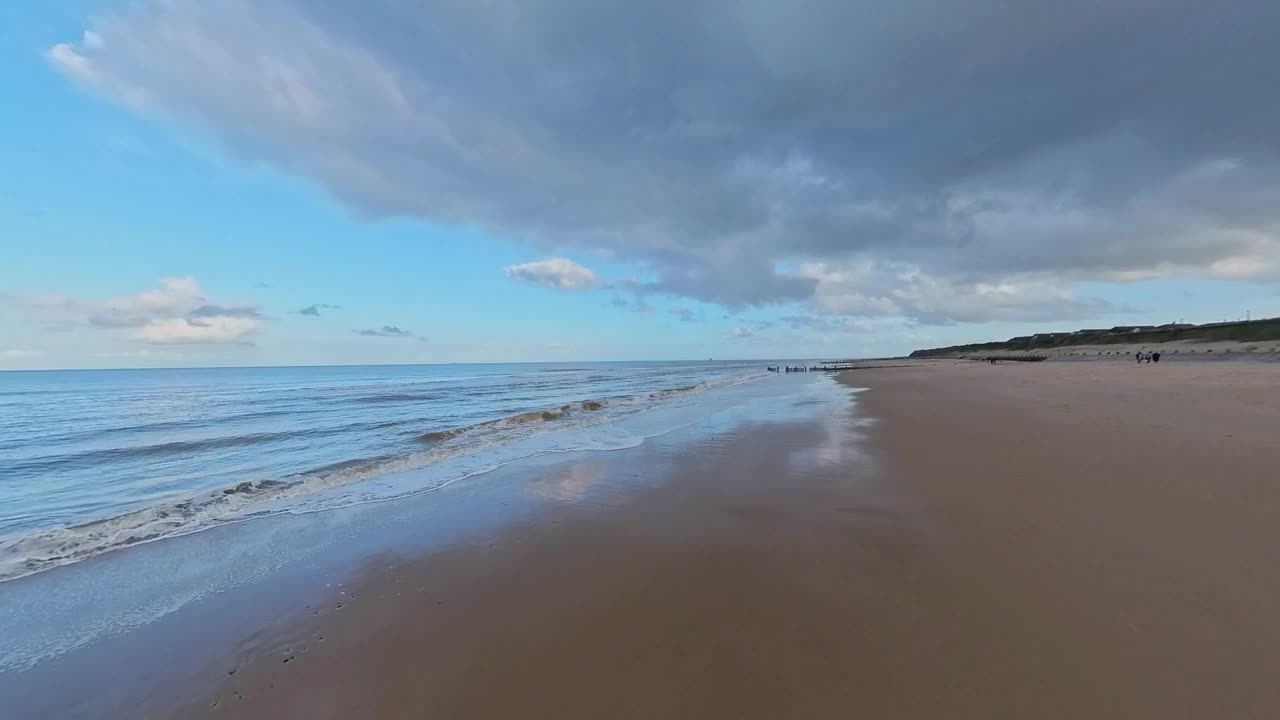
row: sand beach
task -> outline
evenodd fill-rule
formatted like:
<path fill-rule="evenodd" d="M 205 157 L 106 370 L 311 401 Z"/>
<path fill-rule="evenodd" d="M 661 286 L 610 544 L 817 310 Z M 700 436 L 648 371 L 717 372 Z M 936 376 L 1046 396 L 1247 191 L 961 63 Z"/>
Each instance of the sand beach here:
<path fill-rule="evenodd" d="M 391 564 L 371 563 L 348 591 L 361 599 L 283 630 L 271 651 L 250 659 L 208 697 L 182 711 L 183 717 L 637 717 L 1149 718 L 1268 717 L 1280 708 L 1271 670 L 1280 663 L 1280 573 L 1275 564 L 1280 502 L 1274 432 L 1280 425 L 1280 376 L 1273 365 L 1181 363 L 1151 367 L 1092 363 L 985 364 L 942 362 L 850 371 L 840 381 L 863 388 L 858 413 L 872 425 L 813 424 L 741 431 L 673 458 L 658 486 L 612 494 L 607 502 L 561 509 L 545 520 L 499 531 L 486 542 Z M 596 469 L 607 481 L 638 469 L 621 458 Z M 788 460 L 825 444 L 827 450 L 804 464 Z"/>

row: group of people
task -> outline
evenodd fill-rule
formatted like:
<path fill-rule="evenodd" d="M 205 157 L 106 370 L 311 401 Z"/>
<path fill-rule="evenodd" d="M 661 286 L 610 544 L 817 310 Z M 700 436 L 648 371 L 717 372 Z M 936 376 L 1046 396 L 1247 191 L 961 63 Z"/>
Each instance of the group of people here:
<path fill-rule="evenodd" d="M 1138 363 L 1147 362 L 1149 363 L 1154 362 L 1158 363 L 1160 359 L 1161 353 L 1150 351 L 1145 352 L 1141 351 L 1138 351 L 1134 354 Z"/>

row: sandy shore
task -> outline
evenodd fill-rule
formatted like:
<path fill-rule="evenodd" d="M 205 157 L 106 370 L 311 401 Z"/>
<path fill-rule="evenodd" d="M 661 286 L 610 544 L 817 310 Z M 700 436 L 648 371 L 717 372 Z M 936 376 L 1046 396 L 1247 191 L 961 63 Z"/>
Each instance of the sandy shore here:
<path fill-rule="evenodd" d="M 187 709 L 185 717 L 421 718 L 781 717 L 822 715 L 833 707 L 852 707 L 861 682 L 849 684 L 850 662 L 864 666 L 866 683 L 892 681 L 860 644 L 879 629 L 850 620 L 891 603 L 892 591 L 869 579 L 892 575 L 911 542 L 890 499 L 875 488 L 857 439 L 841 418 L 825 423 L 774 424 L 724 433 L 672 455 L 605 454 L 535 481 L 554 494 L 576 495 L 583 486 L 600 488 L 585 501 L 478 541 L 417 558 L 390 557 L 371 562 L 363 575 L 332 595 L 316 616 L 279 636 L 267 651 L 239 666 L 217 693 Z M 661 485 L 633 484 L 630 477 L 656 473 Z"/>
<path fill-rule="evenodd" d="M 1271 671 L 1280 664 L 1280 576 L 1276 549 L 1280 536 L 1280 463 L 1275 432 L 1280 426 L 1280 367 L 1252 363 L 1152 365 L 939 363 L 930 367 L 874 371 L 858 378 L 874 389 L 865 396 L 870 412 L 886 419 L 877 443 L 929 517 L 932 558 L 953 579 L 932 591 L 954 609 L 955 621 L 985 635 L 965 675 L 987 674 L 988 683 L 967 686 L 959 706 L 972 715 L 1019 717 L 1115 717 L 1140 718 L 1273 717 L 1280 711 L 1280 693 Z"/>
<path fill-rule="evenodd" d="M 844 381 L 872 388 L 859 397 L 864 412 L 879 419 L 865 442 L 851 420 L 739 430 L 659 460 L 601 459 L 537 481 L 557 491 L 593 484 L 620 488 L 478 541 L 418 557 L 384 556 L 293 626 L 270 637 L 209 695 L 183 709 L 182 717 L 931 718 L 1263 718 L 1280 713 L 1280 687 L 1271 679 L 1280 662 L 1280 488 L 1275 432 L 1280 426 L 1280 367 L 1262 365 L 981 364 L 941 362 L 847 373 Z M 660 465 L 661 485 L 630 485 L 625 480 Z"/>

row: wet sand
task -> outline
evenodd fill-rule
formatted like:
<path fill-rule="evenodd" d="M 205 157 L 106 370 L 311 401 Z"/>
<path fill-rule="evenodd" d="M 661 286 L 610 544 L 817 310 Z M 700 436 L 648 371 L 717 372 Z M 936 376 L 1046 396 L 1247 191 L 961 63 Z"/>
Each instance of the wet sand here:
<path fill-rule="evenodd" d="M 627 454 L 580 463 L 535 481 L 569 499 L 559 510 L 442 552 L 371 559 L 358 578 L 331 593 L 312 615 L 258 643 L 262 649 L 180 713 L 183 717 L 930 718 L 1273 718 L 1280 709 L 1280 689 L 1271 678 L 1280 661 L 1280 494 L 1275 432 L 1280 426 L 1280 371 L 1263 365 L 1012 364 L 936 363 L 850 372 L 841 379 L 871 389 L 859 397 L 864 412 L 879 419 L 864 440 L 849 419 L 751 428 L 720 435 L 682 453 L 642 463 Z M 658 484 L 629 482 L 647 472 L 662 476 Z"/>
<path fill-rule="evenodd" d="M 416 558 L 386 557 L 369 564 L 362 576 L 333 594 L 319 616 L 282 635 L 270 651 L 238 668 L 216 695 L 188 709 L 186 717 L 466 718 L 743 717 L 811 716 L 851 703 L 858 686 L 847 684 L 851 661 L 888 680 L 860 645 L 875 628 L 849 620 L 891 601 L 891 594 L 868 577 L 894 575 L 911 541 L 891 500 L 876 488 L 860 454 L 860 441 L 843 425 L 797 424 L 751 428 L 724 434 L 646 467 L 631 457 L 602 457 L 535 481 L 571 498 L 583 484 L 597 488 L 561 510 L 508 529 L 484 540 Z M 629 482 L 632 475 L 656 472 L 661 485 Z"/>

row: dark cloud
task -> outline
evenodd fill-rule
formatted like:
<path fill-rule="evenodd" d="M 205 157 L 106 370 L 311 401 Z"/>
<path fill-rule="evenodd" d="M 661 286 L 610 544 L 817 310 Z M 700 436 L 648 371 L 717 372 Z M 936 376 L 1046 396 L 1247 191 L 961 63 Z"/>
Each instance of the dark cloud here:
<path fill-rule="evenodd" d="M 189 317 L 194 318 L 224 317 L 247 318 L 261 319 L 263 317 L 257 307 L 248 305 L 226 306 L 206 304 L 198 307 L 189 313 Z"/>
<path fill-rule="evenodd" d="M 609 306 L 639 313 L 652 313 L 655 308 L 644 299 L 644 293 L 633 290 L 630 299 L 617 294 L 611 298 Z"/>
<path fill-rule="evenodd" d="M 1189 274 L 1220 278 L 1274 277 L 1280 264 L 1280 67 L 1280 6 L 1272 0 L 1240 0 L 1224 5 L 1192 0 L 976 0 L 943 4 L 921 0 L 731 0 L 580 3 L 574 0 L 452 0 L 341 2 L 334 0 L 147 1 L 97 23 L 82 42 L 52 47 L 48 56 L 67 75 L 143 112 L 182 118 L 218 137 L 236 153 L 309 178 L 365 216 L 402 216 L 475 224 L 546 249 L 573 248 L 645 269 L 646 291 L 701 299 L 738 310 L 765 303 L 803 301 L 826 313 L 903 314 L 929 323 L 1105 313 L 1098 301 L 1073 295 L 1075 282 Z M 538 280 L 553 284 L 566 276 L 541 267 Z"/>
<path fill-rule="evenodd" d="M 341 306 L 321 303 L 317 303 L 303 308 L 297 311 L 300 315 L 319 317 L 321 309 L 332 309 L 336 310 L 341 309 Z"/>
<path fill-rule="evenodd" d="M 861 333 L 870 331 L 875 327 L 870 323 L 864 320 L 835 316 L 803 315 L 801 316 L 784 316 L 779 318 L 779 322 L 793 330 L 808 330 L 826 333 Z"/>
<path fill-rule="evenodd" d="M 385 325 L 378 329 L 366 329 L 353 331 L 358 335 L 370 337 L 411 337 L 414 335 L 411 331 L 405 330 L 395 326 Z"/>

